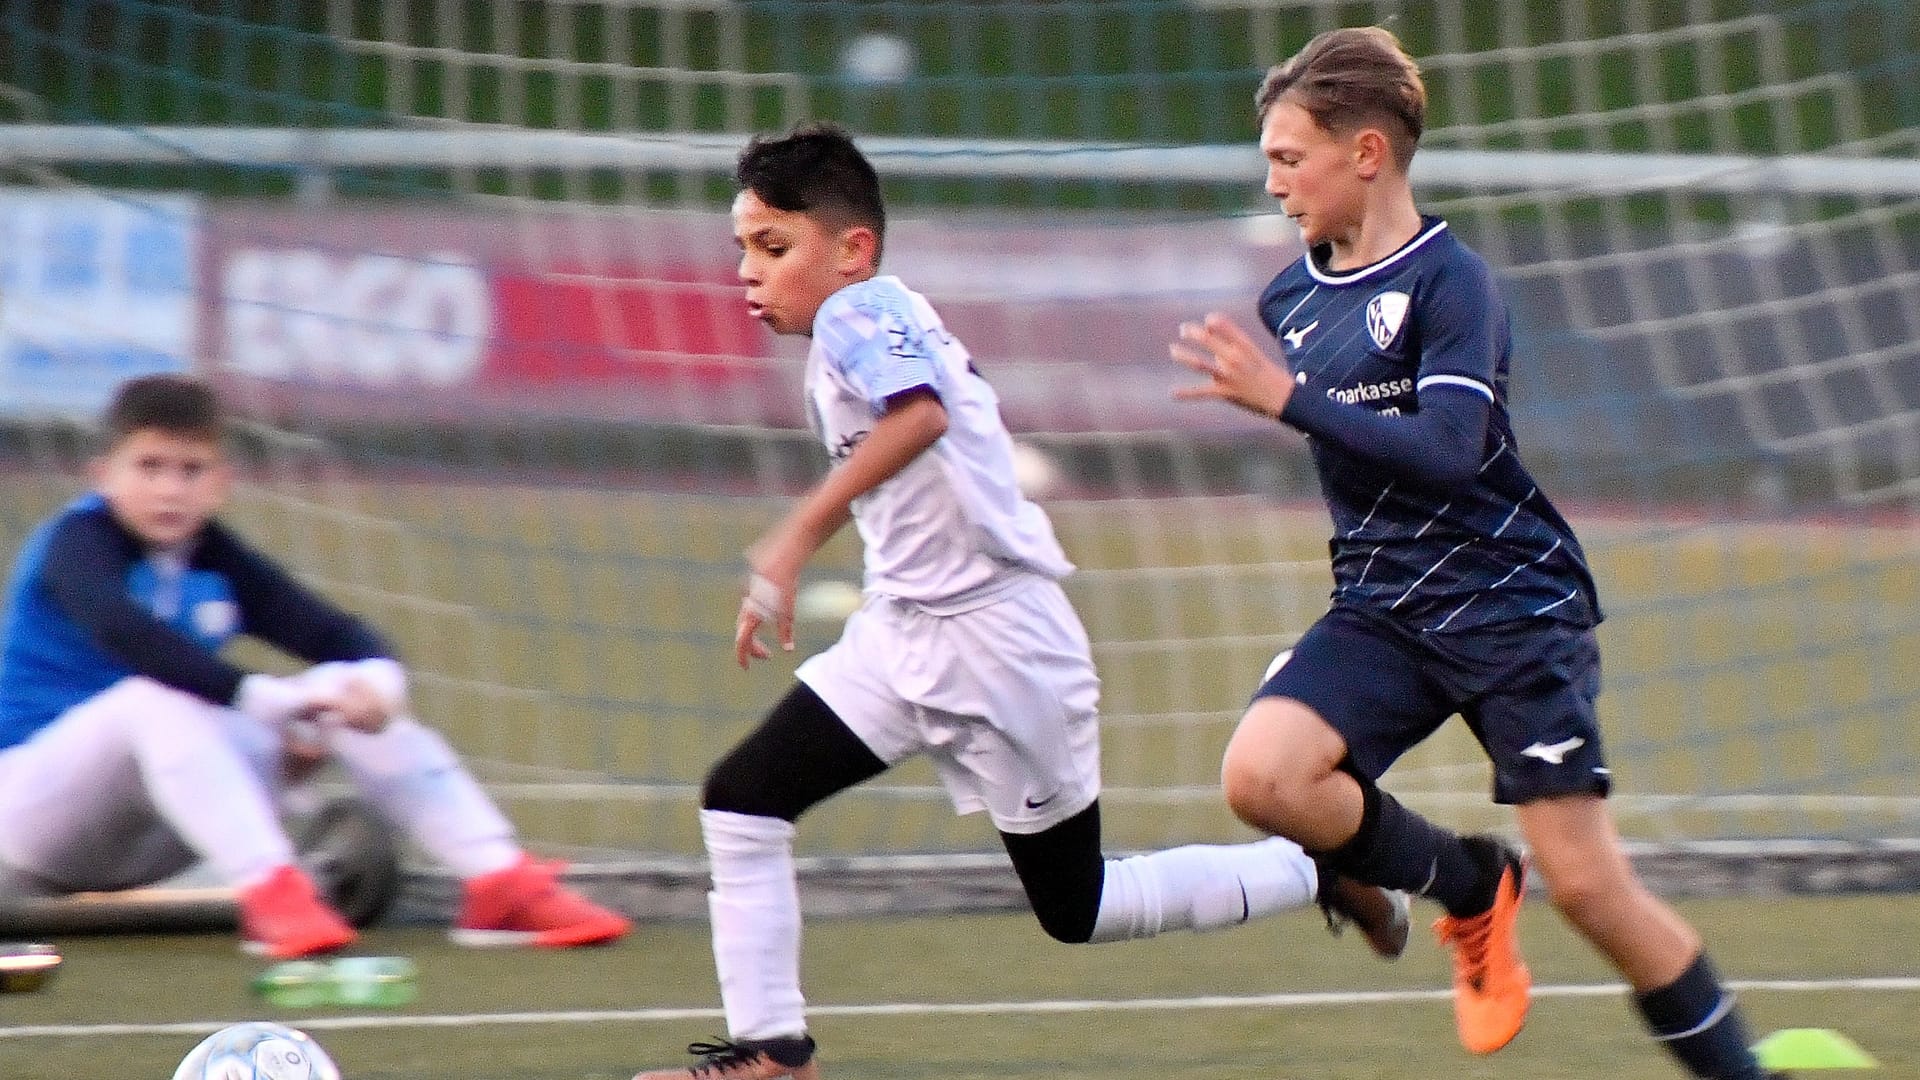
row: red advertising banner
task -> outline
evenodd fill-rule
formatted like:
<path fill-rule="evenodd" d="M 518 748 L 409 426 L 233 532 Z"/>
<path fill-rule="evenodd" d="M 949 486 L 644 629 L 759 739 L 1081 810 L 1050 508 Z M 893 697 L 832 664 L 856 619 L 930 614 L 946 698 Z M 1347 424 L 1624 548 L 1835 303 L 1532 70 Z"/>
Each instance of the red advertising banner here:
<path fill-rule="evenodd" d="M 801 424 L 799 382 L 804 341 L 781 343 L 746 313 L 727 216 L 559 206 L 496 210 L 341 206 L 210 206 L 202 225 L 206 243 L 205 348 L 221 379 L 255 405 L 358 417 L 528 417 L 792 426 Z M 890 227 L 885 268 L 931 298 L 997 389 L 1017 430 L 1133 430 L 1246 423 L 1227 410 L 1196 410 L 1173 403 L 1169 390 L 1183 378 L 1165 352 L 1179 321 L 1219 308 L 1255 327 L 1254 299 L 1269 277 L 1297 253 L 1289 237 L 1268 240 L 1245 222 L 1121 225 L 968 218 L 955 221 L 906 220 Z"/>
<path fill-rule="evenodd" d="M 674 267 L 650 270 L 645 278 L 630 269 L 611 277 L 604 271 L 581 267 L 503 272 L 491 278 L 500 331 L 484 376 L 495 383 L 551 387 L 568 385 L 615 386 L 630 380 L 646 383 L 671 382 L 678 378 L 725 392 L 761 377 L 762 365 L 731 362 L 742 357 L 762 357 L 768 344 L 765 331 L 747 314 L 739 287 L 701 280 L 702 270 Z"/>
<path fill-rule="evenodd" d="M 357 416 L 482 417 L 486 415 L 783 424 L 798 411 L 769 359 L 772 337 L 747 315 L 734 274 L 733 248 L 726 220 L 632 215 L 584 220 L 578 213 L 498 213 L 382 208 L 227 207 L 208 215 L 206 349 L 220 378 L 255 404 Z"/>

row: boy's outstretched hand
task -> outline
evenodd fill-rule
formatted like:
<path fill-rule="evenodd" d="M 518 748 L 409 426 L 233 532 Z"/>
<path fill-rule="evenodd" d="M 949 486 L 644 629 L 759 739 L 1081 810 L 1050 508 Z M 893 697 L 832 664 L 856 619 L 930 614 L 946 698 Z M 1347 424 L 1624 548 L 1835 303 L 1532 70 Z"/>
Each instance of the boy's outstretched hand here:
<path fill-rule="evenodd" d="M 1178 387 L 1172 393 L 1179 400 L 1222 400 L 1276 420 L 1290 399 L 1296 384 L 1292 373 L 1282 364 L 1271 359 L 1262 347 L 1226 315 L 1211 312 L 1200 323 L 1181 323 L 1178 340 L 1169 345 L 1170 355 L 1182 365 L 1209 378 L 1208 382 Z"/>
<path fill-rule="evenodd" d="M 748 668 L 752 660 L 770 658 L 772 654 L 769 648 L 757 638 L 757 632 L 763 624 L 772 623 L 778 640 L 785 652 L 794 650 L 794 613 L 797 582 L 781 583 L 756 571 L 750 573 L 747 587 L 740 606 L 736 628 L 736 660 L 743 669 Z"/>

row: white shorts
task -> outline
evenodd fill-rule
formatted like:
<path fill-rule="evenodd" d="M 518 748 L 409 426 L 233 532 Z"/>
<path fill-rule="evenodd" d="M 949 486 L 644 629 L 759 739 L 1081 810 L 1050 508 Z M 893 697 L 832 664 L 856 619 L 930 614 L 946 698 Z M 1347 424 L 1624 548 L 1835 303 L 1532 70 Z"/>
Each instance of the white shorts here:
<path fill-rule="evenodd" d="M 277 731 L 232 710 L 200 702 L 145 678 L 129 677 L 72 708 L 23 743 L 0 752 L 0 862 L 71 889 L 117 890 L 154 883 L 193 866 L 199 859 L 165 820 L 151 800 L 129 732 L 131 725 L 170 725 L 169 712 L 190 711 L 206 718 L 239 754 L 249 771 L 269 793 L 279 786 L 282 747 Z M 209 806 L 218 806 L 227 793 L 208 792 Z"/>
<path fill-rule="evenodd" d="M 959 814 L 987 811 L 997 830 L 1018 834 L 1037 833 L 1085 810 L 1099 795 L 1098 681 L 1084 629 L 1059 585 L 1039 578 L 980 608 L 941 616 L 904 601 L 874 595 L 849 618 L 839 642 L 801 664 L 796 673 L 882 761 L 891 766 L 917 753 L 929 754 Z"/>

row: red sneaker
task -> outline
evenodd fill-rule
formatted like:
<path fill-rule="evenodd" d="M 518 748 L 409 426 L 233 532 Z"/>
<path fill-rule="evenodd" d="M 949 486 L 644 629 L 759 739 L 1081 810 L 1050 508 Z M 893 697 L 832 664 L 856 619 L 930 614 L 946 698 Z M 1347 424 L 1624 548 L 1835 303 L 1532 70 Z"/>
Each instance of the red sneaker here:
<path fill-rule="evenodd" d="M 523 854 L 519 862 L 506 869 L 467 881 L 461 911 L 449 937 L 457 944 L 475 947 L 533 946 L 559 948 L 610 942 L 628 933 L 631 921 L 561 886 L 557 879 L 563 863 L 537 861 Z"/>
<path fill-rule="evenodd" d="M 278 867 L 265 881 L 240 892 L 238 899 L 243 950 L 252 955 L 287 960 L 336 951 L 353 943 L 358 935 L 348 923 L 321 899 L 310 877 L 293 865 Z"/>

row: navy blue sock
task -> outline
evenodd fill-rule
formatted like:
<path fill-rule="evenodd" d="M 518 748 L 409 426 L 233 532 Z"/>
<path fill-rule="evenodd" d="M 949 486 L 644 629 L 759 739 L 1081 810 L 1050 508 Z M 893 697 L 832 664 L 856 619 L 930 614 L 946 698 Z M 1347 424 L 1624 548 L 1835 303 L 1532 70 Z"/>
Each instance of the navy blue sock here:
<path fill-rule="evenodd" d="M 1674 982 L 1665 987 L 1635 995 L 1635 1003 L 1657 1040 L 1693 1075 L 1714 1080 L 1760 1080 L 1766 1075 L 1750 1048 L 1747 1029 L 1731 993 L 1722 984 L 1704 952 Z"/>
<path fill-rule="evenodd" d="M 1467 916 L 1480 914 L 1492 907 L 1501 869 L 1497 849 L 1487 843 L 1485 852 L 1409 810 L 1367 778 L 1355 776 L 1363 791 L 1363 817 L 1357 833 L 1340 847 L 1316 857 L 1339 874 L 1366 883 L 1428 896 L 1440 901 L 1452 915 Z"/>

